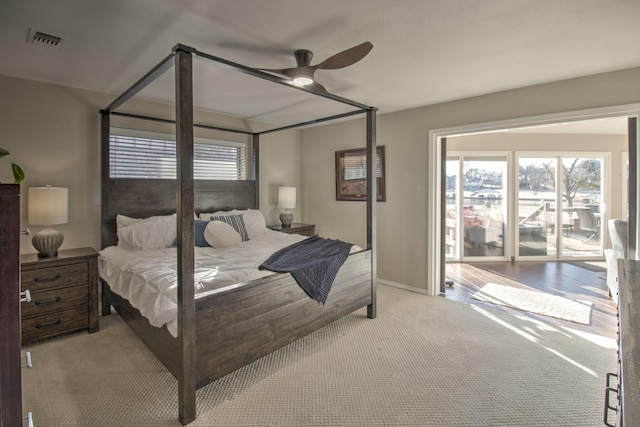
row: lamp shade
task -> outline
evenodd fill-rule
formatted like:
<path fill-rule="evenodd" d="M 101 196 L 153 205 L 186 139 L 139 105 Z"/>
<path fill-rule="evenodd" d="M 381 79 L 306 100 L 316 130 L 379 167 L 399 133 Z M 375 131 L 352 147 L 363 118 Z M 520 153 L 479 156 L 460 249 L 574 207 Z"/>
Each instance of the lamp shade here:
<path fill-rule="evenodd" d="M 68 222 L 68 188 L 45 186 L 47 187 L 32 187 L 28 189 L 28 223 L 32 225 L 48 225 L 63 224 Z"/>
<path fill-rule="evenodd" d="M 279 191 L 278 206 L 283 209 L 294 209 L 296 206 L 296 187 L 279 187 Z"/>

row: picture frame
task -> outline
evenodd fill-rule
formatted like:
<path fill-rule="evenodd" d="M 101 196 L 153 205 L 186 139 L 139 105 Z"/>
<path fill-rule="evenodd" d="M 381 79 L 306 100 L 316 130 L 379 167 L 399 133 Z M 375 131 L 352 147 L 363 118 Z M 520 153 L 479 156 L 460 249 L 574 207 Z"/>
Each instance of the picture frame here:
<path fill-rule="evenodd" d="M 336 196 L 337 201 L 367 201 L 366 166 L 366 148 L 359 148 L 357 149 L 335 151 Z M 386 202 L 385 179 L 385 146 L 376 146 L 376 153 L 377 201 L 382 202 Z"/>

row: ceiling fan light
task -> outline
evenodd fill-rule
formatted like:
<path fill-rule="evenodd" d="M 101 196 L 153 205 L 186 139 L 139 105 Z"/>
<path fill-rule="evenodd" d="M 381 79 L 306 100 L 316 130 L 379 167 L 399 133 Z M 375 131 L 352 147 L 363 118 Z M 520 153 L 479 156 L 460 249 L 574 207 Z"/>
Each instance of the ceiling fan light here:
<path fill-rule="evenodd" d="M 313 79 L 309 77 L 305 76 L 296 76 L 292 81 L 295 85 L 304 86 L 309 85 L 313 83 Z"/>

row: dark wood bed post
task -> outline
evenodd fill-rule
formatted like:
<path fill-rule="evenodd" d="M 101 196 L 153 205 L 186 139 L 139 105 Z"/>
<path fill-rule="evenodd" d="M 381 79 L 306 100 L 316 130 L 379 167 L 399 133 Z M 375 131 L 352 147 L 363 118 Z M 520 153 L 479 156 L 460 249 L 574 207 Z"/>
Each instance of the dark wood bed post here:
<path fill-rule="evenodd" d="M 376 242 L 377 238 L 376 227 L 376 206 L 377 202 L 376 175 L 376 109 L 369 109 L 366 114 L 367 161 L 367 249 L 371 249 L 371 284 L 372 300 L 371 304 L 367 305 L 367 317 L 374 319 L 377 315 L 377 293 L 376 289 L 377 283 L 377 257 Z"/>
<path fill-rule="evenodd" d="M 101 204 L 101 249 L 105 248 L 110 240 L 109 230 L 104 223 L 109 218 L 110 206 L 110 200 L 109 196 L 111 193 L 110 188 L 106 188 L 110 185 L 110 169 L 109 165 L 110 161 L 109 141 L 110 137 L 110 112 L 101 109 L 101 126 L 100 130 L 101 146 Z M 109 288 L 101 279 L 101 297 L 102 315 L 105 316 L 111 314 L 111 306 L 109 300 Z"/>
<path fill-rule="evenodd" d="M 255 192 L 255 208 L 259 210 L 260 209 L 259 198 L 259 170 L 260 148 L 260 135 L 255 132 L 252 136 L 252 168 L 253 178 L 256 187 Z"/>
<path fill-rule="evenodd" d="M 177 208 L 177 235 L 178 305 L 178 323 L 179 365 L 178 385 L 179 405 L 179 421 L 183 426 L 196 419 L 196 359 L 194 265 L 194 205 L 193 146 L 193 70 L 192 57 L 193 49 L 178 44 L 174 49 L 175 57 L 176 121 L 177 166 L 176 170 L 177 184 L 176 188 Z"/>

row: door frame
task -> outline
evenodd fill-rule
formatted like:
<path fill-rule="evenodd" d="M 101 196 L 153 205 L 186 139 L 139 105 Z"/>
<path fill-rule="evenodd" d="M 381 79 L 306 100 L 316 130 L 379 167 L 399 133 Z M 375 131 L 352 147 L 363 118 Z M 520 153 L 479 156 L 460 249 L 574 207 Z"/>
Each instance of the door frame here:
<path fill-rule="evenodd" d="M 637 136 L 640 111 L 640 103 L 571 111 L 558 113 L 479 123 L 429 130 L 428 134 L 427 183 L 427 204 L 434 208 L 427 211 L 427 294 L 435 296 L 440 292 L 440 283 L 444 280 L 445 272 L 442 248 L 442 193 L 443 189 L 442 168 L 443 149 L 440 139 L 449 136 L 483 132 L 491 132 L 512 128 L 561 123 L 566 122 L 623 116 L 636 117 L 636 127 L 635 132 Z M 636 194 L 630 194 L 630 242 L 635 250 L 639 229 L 638 218 L 635 214 L 637 206 L 633 205 L 639 198 L 640 185 L 632 184 L 629 189 Z M 634 164 L 640 164 L 640 150 L 634 150 Z"/>

